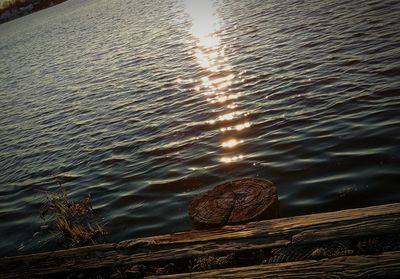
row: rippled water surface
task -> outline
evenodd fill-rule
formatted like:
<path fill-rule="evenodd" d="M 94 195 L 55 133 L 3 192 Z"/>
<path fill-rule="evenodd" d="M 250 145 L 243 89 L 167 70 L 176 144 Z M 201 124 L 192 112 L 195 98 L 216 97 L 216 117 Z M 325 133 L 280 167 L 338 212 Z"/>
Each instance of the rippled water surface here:
<path fill-rule="evenodd" d="M 36 251 L 50 237 L 40 229 L 39 211 L 44 194 L 36 190 L 52 190 L 61 181 L 74 200 L 91 194 L 95 208 L 111 231 L 111 241 L 190 229 L 187 207 L 192 197 L 230 179 L 247 176 L 262 177 L 273 181 L 278 187 L 282 216 L 289 216 L 400 201 L 400 58 L 400 1 L 312 1 L 244 0 L 240 1 L 122 0 L 71 0 L 49 9 L 0 25 L 0 236 L 0 255 L 15 254 L 20 243 Z"/>

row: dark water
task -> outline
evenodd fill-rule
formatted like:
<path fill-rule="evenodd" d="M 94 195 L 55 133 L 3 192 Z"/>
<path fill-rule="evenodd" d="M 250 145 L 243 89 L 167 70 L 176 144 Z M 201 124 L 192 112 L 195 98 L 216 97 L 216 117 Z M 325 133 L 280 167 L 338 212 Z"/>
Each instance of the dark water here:
<path fill-rule="evenodd" d="M 186 1 L 70 0 L 58 6 L 0 25 L 0 236 L 0 255 L 16 254 L 18 245 L 24 244 L 23 252 L 38 250 L 50 237 L 47 231 L 41 231 L 40 205 L 44 198 L 39 189 L 52 190 L 60 179 L 74 200 L 91 195 L 95 208 L 111 230 L 111 241 L 190 229 L 186 206 L 193 197 L 226 180 L 247 176 L 256 176 L 272 180 L 278 187 L 282 216 L 288 216 L 387 203 L 400 201 L 400 23 L 400 1 L 277 1 Z"/>

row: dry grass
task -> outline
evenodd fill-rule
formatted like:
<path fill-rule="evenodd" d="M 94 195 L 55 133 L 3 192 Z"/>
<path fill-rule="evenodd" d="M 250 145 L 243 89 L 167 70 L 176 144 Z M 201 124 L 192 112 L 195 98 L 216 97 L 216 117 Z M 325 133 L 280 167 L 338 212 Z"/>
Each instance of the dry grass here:
<path fill-rule="evenodd" d="M 108 233 L 103 226 L 96 221 L 95 214 L 92 207 L 92 202 L 90 196 L 80 201 L 69 201 L 67 193 L 60 183 L 58 191 L 45 191 L 47 196 L 41 214 L 42 219 L 49 222 L 49 226 L 53 229 L 57 236 L 61 237 L 66 247 L 75 247 L 88 245 L 92 245 L 97 243 L 104 242 Z"/>

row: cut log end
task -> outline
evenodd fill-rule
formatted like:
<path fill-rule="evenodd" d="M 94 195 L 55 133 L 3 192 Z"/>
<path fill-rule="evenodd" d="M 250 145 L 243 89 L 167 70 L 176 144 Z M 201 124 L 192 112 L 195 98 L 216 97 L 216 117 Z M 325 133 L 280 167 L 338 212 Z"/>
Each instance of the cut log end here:
<path fill-rule="evenodd" d="M 197 229 L 206 228 L 221 227 L 226 225 L 230 225 L 262 220 L 271 219 L 279 217 L 279 211 L 278 198 L 276 188 L 273 183 L 267 180 L 254 178 L 244 178 L 221 184 L 210 190 L 203 195 L 193 200 L 189 207 L 189 215 L 192 222 L 193 228 Z"/>

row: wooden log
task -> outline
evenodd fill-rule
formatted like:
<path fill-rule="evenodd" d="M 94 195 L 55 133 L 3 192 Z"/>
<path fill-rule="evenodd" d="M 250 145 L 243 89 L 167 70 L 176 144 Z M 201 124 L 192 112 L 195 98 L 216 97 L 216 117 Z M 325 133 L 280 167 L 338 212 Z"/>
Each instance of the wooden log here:
<path fill-rule="evenodd" d="M 267 180 L 254 178 L 244 178 L 221 184 L 210 190 L 203 195 L 193 200 L 189 207 L 189 214 L 194 228 L 198 229 L 205 228 L 221 227 L 227 225 L 237 224 L 269 219 L 278 218 L 279 214 L 278 198 L 276 188 L 273 183 Z"/>
<path fill-rule="evenodd" d="M 378 220 L 376 217 L 364 217 L 364 218 L 352 221 L 340 221 L 335 224 L 329 223 L 323 223 L 305 227 L 304 230 L 292 233 L 292 244 L 305 244 L 338 239 L 352 238 L 358 236 L 365 236 L 396 233 L 400 231 L 400 218 L 396 215 L 381 215 Z"/>
<path fill-rule="evenodd" d="M 143 238 L 123 241 L 118 243 L 113 243 L 21 256 L 0 258 L 0 278 L 10 278 L 51 274 L 80 270 L 118 266 L 130 264 L 155 263 L 159 261 L 171 261 L 196 257 L 215 253 L 239 251 L 266 248 L 280 247 L 290 244 L 296 245 L 306 243 L 311 243 L 334 239 L 400 232 L 400 203 L 391 204 L 332 212 L 268 220 L 233 226 L 227 226 L 219 229 L 183 232 Z"/>
<path fill-rule="evenodd" d="M 262 265 L 234 268 L 230 268 L 191 273 L 178 274 L 155 277 L 146 277 L 149 278 L 191 278 L 195 279 L 212 278 L 285 278 L 298 279 L 323 278 L 400 278 L 400 251 L 394 251 L 375 255 L 353 256 L 347 256 L 328 259 L 291 262 L 275 264 Z"/>

